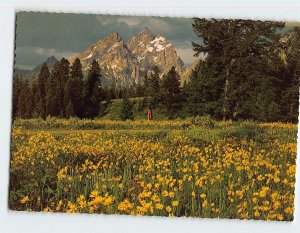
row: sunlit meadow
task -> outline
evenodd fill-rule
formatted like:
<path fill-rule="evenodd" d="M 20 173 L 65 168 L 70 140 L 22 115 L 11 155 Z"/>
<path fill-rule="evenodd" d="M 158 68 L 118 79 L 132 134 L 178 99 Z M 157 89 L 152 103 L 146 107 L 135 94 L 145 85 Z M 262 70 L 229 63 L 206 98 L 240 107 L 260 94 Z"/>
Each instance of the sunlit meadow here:
<path fill-rule="evenodd" d="M 64 120 L 51 118 L 44 121 L 35 119 L 29 120 L 16 120 L 13 125 L 12 133 L 10 190 L 9 203 L 10 209 L 17 210 L 75 213 L 91 213 L 197 217 L 214 218 L 233 218 L 289 221 L 293 221 L 297 125 L 280 123 L 230 122 L 215 122 L 208 119 L 168 121 L 142 121 L 80 120 L 76 119 Z"/>

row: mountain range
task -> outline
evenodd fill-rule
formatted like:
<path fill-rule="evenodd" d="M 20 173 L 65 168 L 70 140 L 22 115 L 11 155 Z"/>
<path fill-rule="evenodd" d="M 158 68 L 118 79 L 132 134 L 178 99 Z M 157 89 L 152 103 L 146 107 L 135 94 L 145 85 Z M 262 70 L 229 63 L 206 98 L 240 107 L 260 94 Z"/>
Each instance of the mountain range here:
<path fill-rule="evenodd" d="M 80 52 L 74 56 L 67 59 L 72 63 L 77 56 L 80 60 L 85 74 L 86 73 L 92 61 L 95 60 L 99 63 L 104 81 L 106 83 L 115 83 L 116 87 L 125 86 L 135 86 L 143 82 L 145 74 L 150 74 L 155 66 L 158 66 L 162 74 L 166 73 L 174 66 L 179 75 L 185 73 L 187 69 L 183 62 L 174 48 L 172 44 L 165 36 L 152 34 L 148 28 L 144 28 L 142 31 L 125 41 L 120 36 L 117 32 L 115 32 L 99 40 L 87 47 L 84 51 Z M 31 70 L 23 70 L 16 68 L 14 73 L 20 75 L 26 79 L 30 79 L 36 77 L 41 67 L 41 64 Z M 53 55 L 46 60 L 49 69 L 53 68 L 54 64 L 58 61 Z"/>
<path fill-rule="evenodd" d="M 161 35 L 153 35 L 148 28 L 144 28 L 144 30 L 128 39 L 127 41 L 122 40 L 119 34 L 115 32 L 97 41 L 82 52 L 74 56 L 71 62 L 77 57 L 80 59 L 84 70 L 87 69 L 93 60 L 98 61 L 102 71 L 103 76 L 108 80 L 115 83 L 118 86 L 136 85 L 142 82 L 146 73 L 149 74 L 152 70 L 154 66 L 158 66 L 160 70 L 163 74 L 167 72 L 174 66 L 180 75 L 186 68 L 183 62 L 173 47 L 170 41 L 165 37 Z"/>

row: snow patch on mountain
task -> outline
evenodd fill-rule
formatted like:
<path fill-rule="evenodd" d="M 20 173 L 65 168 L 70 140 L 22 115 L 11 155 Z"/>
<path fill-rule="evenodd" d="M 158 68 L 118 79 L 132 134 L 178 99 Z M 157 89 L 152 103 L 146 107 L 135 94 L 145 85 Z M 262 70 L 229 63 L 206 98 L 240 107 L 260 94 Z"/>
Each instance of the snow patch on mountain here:
<path fill-rule="evenodd" d="M 83 58 L 85 60 L 91 58 L 93 55 L 93 53 L 90 53 L 87 57 Z"/>

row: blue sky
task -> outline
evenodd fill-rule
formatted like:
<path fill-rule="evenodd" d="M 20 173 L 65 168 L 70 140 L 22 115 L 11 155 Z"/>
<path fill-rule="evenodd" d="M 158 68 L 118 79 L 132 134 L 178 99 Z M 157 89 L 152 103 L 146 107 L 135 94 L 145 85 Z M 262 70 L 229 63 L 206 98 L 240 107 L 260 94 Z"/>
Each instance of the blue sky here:
<path fill-rule="evenodd" d="M 200 42 L 200 39 L 196 37 L 192 29 L 192 19 L 183 18 L 149 17 L 139 16 L 123 16 L 101 15 L 60 13 L 18 12 L 16 22 L 16 66 L 25 69 L 31 69 L 42 62 L 46 60 L 49 56 L 53 55 L 59 59 L 63 57 L 70 57 L 83 50 L 94 42 L 113 32 L 118 32 L 122 39 L 126 40 L 133 35 L 141 31 L 146 25 L 153 34 L 161 34 L 167 37 L 173 44 L 176 50 L 186 65 L 192 64 L 195 59 L 191 44 L 191 41 L 195 41 Z"/>

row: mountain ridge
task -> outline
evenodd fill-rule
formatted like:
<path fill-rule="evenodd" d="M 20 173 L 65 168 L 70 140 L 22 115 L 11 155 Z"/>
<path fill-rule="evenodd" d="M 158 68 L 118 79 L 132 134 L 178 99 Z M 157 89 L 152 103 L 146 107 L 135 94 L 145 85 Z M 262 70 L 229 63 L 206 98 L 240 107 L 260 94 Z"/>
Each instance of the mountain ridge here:
<path fill-rule="evenodd" d="M 171 42 L 165 36 L 152 34 L 149 28 L 145 27 L 142 31 L 132 36 L 126 40 L 122 39 L 118 32 L 114 32 L 96 41 L 82 51 L 71 57 L 66 58 L 70 61 L 71 65 L 77 57 L 80 59 L 84 73 L 86 74 L 89 67 L 93 60 L 95 60 L 99 63 L 104 83 L 109 84 L 115 83 L 116 87 L 136 86 L 142 83 L 146 74 L 150 75 L 153 70 L 154 66 L 158 66 L 162 75 L 166 73 L 174 66 L 179 75 L 183 74 L 187 68 L 174 48 Z M 23 70 L 15 67 L 15 75 L 20 75 L 28 79 L 36 77 L 43 63 L 42 63 L 31 70 Z M 52 69 L 54 65 L 58 61 L 53 55 L 46 60 L 49 69 Z"/>
<path fill-rule="evenodd" d="M 111 82 L 115 82 L 116 86 L 135 86 L 143 82 L 144 75 L 152 72 L 154 66 L 158 66 L 162 73 L 163 74 L 167 72 L 174 66 L 180 75 L 186 68 L 183 62 L 173 47 L 172 43 L 165 37 L 161 35 L 154 35 L 146 26 L 142 31 L 132 36 L 127 41 L 123 40 L 117 32 L 112 33 L 99 40 L 98 40 L 81 52 L 71 58 L 71 63 L 77 57 L 80 59 L 84 70 L 87 70 L 93 59 L 94 60 L 98 61 L 104 77 Z"/>

